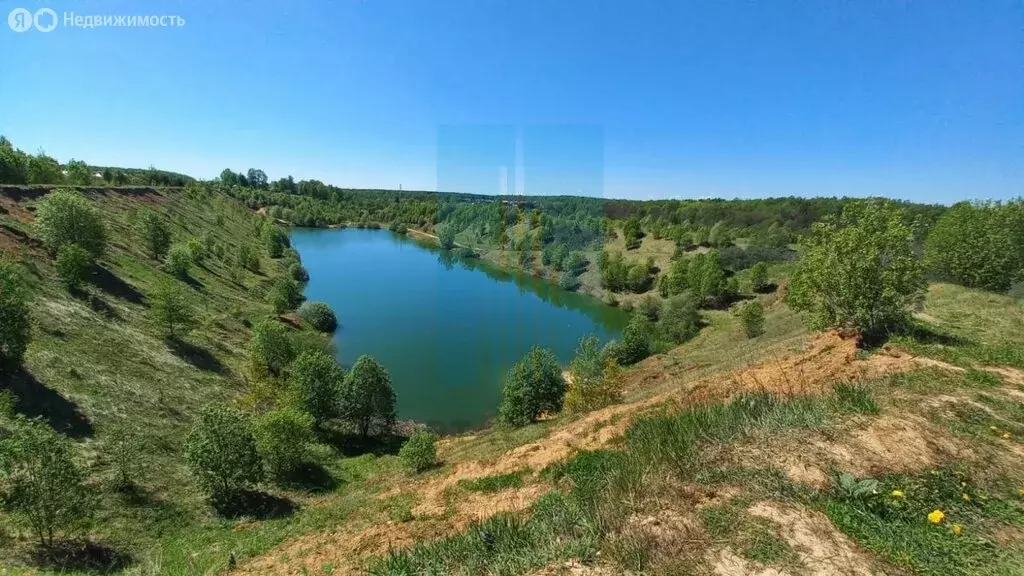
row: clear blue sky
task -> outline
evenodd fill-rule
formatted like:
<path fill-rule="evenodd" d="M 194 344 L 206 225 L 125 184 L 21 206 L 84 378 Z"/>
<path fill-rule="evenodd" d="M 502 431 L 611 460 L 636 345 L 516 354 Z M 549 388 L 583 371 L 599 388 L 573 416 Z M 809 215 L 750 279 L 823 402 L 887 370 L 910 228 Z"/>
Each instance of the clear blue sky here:
<path fill-rule="evenodd" d="M 0 0 L 2 15 L 19 6 L 85 14 L 179 14 L 187 20 L 184 28 L 112 28 L 14 32 L 0 22 L 0 131 L 28 151 L 44 150 L 64 161 L 73 156 L 97 164 L 159 167 L 211 178 L 223 168 L 261 167 L 274 179 L 289 174 L 347 186 L 425 188 L 475 187 L 469 191 L 582 192 L 617 197 L 744 197 L 778 195 L 883 195 L 945 203 L 962 198 L 1004 198 L 1024 194 L 1024 0 L 765 0 L 759 1 L 531 0 L 131 1 L 111 0 Z M 496 159 L 514 164 L 505 186 L 490 163 Z M 486 167 L 470 178 L 474 161 Z"/>

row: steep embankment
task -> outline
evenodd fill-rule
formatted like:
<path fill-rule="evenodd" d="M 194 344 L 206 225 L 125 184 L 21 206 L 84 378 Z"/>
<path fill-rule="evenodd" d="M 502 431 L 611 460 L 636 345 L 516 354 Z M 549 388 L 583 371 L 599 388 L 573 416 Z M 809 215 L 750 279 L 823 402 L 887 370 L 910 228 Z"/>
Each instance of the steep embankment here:
<path fill-rule="evenodd" d="M 946 285 L 933 287 L 926 311 L 934 325 L 922 324 L 911 339 L 867 353 L 835 333 L 807 335 L 782 303 L 770 306 L 767 335 L 755 341 L 742 340 L 730 315 L 713 312 L 710 327 L 697 339 L 665 355 L 650 358 L 628 373 L 624 402 L 576 418 L 562 417 L 513 433 L 494 431 L 444 440 L 440 453 L 447 466 L 422 478 L 382 485 L 376 503 L 331 530 L 300 537 L 242 565 L 244 574 L 363 573 L 369 562 L 372 573 L 655 574 L 671 572 L 724 574 L 865 574 L 910 571 L 999 574 L 1019 571 L 1024 531 L 1024 462 L 1018 436 L 1024 429 L 1020 367 L 986 365 L 984 354 L 1019 341 L 1020 335 L 999 330 L 1024 318 L 1021 307 L 1002 297 L 961 298 L 970 291 Z M 965 356 L 960 365 L 915 354 L 941 335 Z M 839 472 L 879 481 L 872 491 L 856 496 L 837 485 Z M 925 515 L 941 509 L 949 519 L 933 524 Z M 1001 317 L 996 326 L 984 326 L 980 319 Z M 778 400 L 762 405 L 767 394 Z"/>

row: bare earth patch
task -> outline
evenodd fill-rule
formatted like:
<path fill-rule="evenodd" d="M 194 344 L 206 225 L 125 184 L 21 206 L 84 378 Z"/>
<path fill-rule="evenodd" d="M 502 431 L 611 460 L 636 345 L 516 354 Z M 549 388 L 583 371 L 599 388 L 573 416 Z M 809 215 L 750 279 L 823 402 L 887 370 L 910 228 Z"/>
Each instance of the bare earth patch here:
<path fill-rule="evenodd" d="M 829 519 L 819 512 L 802 509 L 771 502 L 760 502 L 746 510 L 749 514 L 770 520 L 779 525 L 779 534 L 796 552 L 809 573 L 818 576 L 871 576 L 871 558 L 859 550 L 854 543 L 836 529 Z"/>
<path fill-rule="evenodd" d="M 738 555 L 728 548 L 708 552 L 707 557 L 708 562 L 712 567 L 713 573 L 719 576 L 789 576 L 789 573 L 772 567 L 764 567 L 755 562 L 746 559 Z"/>

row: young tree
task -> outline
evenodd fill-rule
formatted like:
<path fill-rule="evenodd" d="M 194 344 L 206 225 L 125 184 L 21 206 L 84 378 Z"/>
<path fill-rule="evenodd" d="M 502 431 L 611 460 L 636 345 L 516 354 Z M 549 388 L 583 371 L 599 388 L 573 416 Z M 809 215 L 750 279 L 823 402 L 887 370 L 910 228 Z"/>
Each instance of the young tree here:
<path fill-rule="evenodd" d="M 140 218 L 138 226 L 149 255 L 153 260 L 161 260 L 166 256 L 171 244 L 172 236 L 170 227 L 165 219 L 156 212 L 151 210 L 145 212 Z"/>
<path fill-rule="evenodd" d="M 88 527 L 95 507 L 92 496 L 84 484 L 85 472 L 75 461 L 72 443 L 39 419 L 30 420 L 18 415 L 6 422 L 6 430 L 0 429 L 0 490 L 5 496 L 4 505 L 20 523 L 32 530 L 43 546 L 52 546 L 57 536 L 73 537 Z"/>
<path fill-rule="evenodd" d="M 310 301 L 303 304 L 298 311 L 301 317 L 318 331 L 327 333 L 334 332 L 337 326 L 337 319 L 335 313 L 326 303 L 314 301 Z"/>
<path fill-rule="evenodd" d="M 369 356 L 365 355 L 359 358 L 345 376 L 340 397 L 340 412 L 341 418 L 354 424 L 363 437 L 368 436 L 372 426 L 376 424 L 380 433 L 389 433 L 396 419 L 395 406 L 395 395 L 391 385 L 390 375 L 376 360 Z"/>
<path fill-rule="evenodd" d="M 314 439 L 313 428 L 314 420 L 311 415 L 289 407 L 284 407 L 264 414 L 258 418 L 254 431 L 258 453 L 272 476 L 277 479 L 285 479 L 294 473 L 307 457 L 308 446 Z"/>
<path fill-rule="evenodd" d="M 190 330 L 195 320 L 194 312 L 189 293 L 180 283 L 169 280 L 163 280 L 158 283 L 150 296 L 152 314 L 154 319 L 162 328 L 166 336 L 173 339 L 177 338 Z"/>
<path fill-rule="evenodd" d="M 219 502 L 233 497 L 262 479 L 263 470 L 249 416 L 233 407 L 210 405 L 203 408 L 186 439 L 184 453 L 186 462 L 202 487 L 209 492 L 212 500 Z"/>
<path fill-rule="evenodd" d="M 86 250 L 96 258 L 100 258 L 105 250 L 107 237 L 106 228 L 99 213 L 89 201 L 79 193 L 68 190 L 57 190 L 46 195 L 39 203 L 36 214 L 36 226 L 39 234 L 51 255 L 55 256 L 61 247 L 67 244 L 77 244 Z"/>
<path fill-rule="evenodd" d="M 637 363 L 650 355 L 651 341 L 651 326 L 644 314 L 634 314 L 627 325 L 623 332 L 622 341 L 613 346 L 615 358 L 620 365 L 629 365 Z"/>
<path fill-rule="evenodd" d="M 193 263 L 193 256 L 187 245 L 179 243 L 172 246 L 168 252 L 165 263 L 165 268 L 167 272 L 181 279 L 187 279 L 190 273 L 191 267 Z"/>
<path fill-rule="evenodd" d="M 760 293 L 764 292 L 768 289 L 769 285 L 767 277 L 768 267 L 765 262 L 757 262 L 751 269 L 751 283 L 753 291 Z"/>
<path fill-rule="evenodd" d="M 246 180 L 249 186 L 260 189 L 264 189 L 268 187 L 268 178 L 265 172 L 260 169 L 250 168 L 247 172 Z"/>
<path fill-rule="evenodd" d="M 542 412 L 556 412 L 561 411 L 566 388 L 566 384 L 557 363 L 557 359 L 550 350 L 535 346 L 518 362 L 509 371 L 505 379 L 502 402 L 499 411 L 499 419 L 508 426 L 519 427 L 534 422 Z"/>
<path fill-rule="evenodd" d="M 55 159 L 40 152 L 39 154 L 29 157 L 28 168 L 28 177 L 29 183 L 36 184 L 61 184 L 64 178 L 60 165 Z"/>
<path fill-rule="evenodd" d="M 868 337 L 875 337 L 901 325 L 907 320 L 910 310 L 922 301 L 926 287 L 920 261 L 915 255 L 911 245 L 912 233 L 901 210 L 892 203 L 881 201 L 866 201 L 848 205 L 838 218 L 831 218 L 814 225 L 801 244 L 801 257 L 797 263 L 788 294 L 789 303 L 795 309 L 809 312 L 812 326 L 819 329 L 834 327 L 846 330 L 855 330 Z"/>
<path fill-rule="evenodd" d="M 329 354 L 318 350 L 309 350 L 300 354 L 291 365 L 289 383 L 297 404 L 312 417 L 315 425 L 319 428 L 328 420 L 339 415 L 339 404 L 345 376 L 342 369 Z"/>
<path fill-rule="evenodd" d="M 297 282 L 287 277 L 281 277 L 275 283 L 271 289 L 269 296 L 270 303 L 272 304 L 276 313 L 281 314 L 289 310 L 293 310 L 302 303 L 304 298 L 301 288 Z"/>
<path fill-rule="evenodd" d="M 570 364 L 567 390 L 565 396 L 565 410 L 572 413 L 584 412 L 600 408 L 618 401 L 621 396 L 620 382 L 615 369 L 618 363 L 614 359 L 602 354 L 599 340 L 592 335 L 581 339 L 574 358 Z"/>
<path fill-rule="evenodd" d="M 925 260 L 929 268 L 940 277 L 966 286 L 1001 292 L 1008 290 L 1024 269 L 1024 236 L 1024 221 L 1018 221 L 1014 204 L 984 203 L 971 203 L 963 202 L 955 205 L 945 212 L 930 232 L 925 243 Z"/>
<path fill-rule="evenodd" d="M 9 373 L 20 367 L 30 338 L 30 319 L 28 305 L 28 296 L 25 284 L 16 266 L 0 258 L 0 374 Z"/>
<path fill-rule="evenodd" d="M 56 261 L 56 267 L 58 275 L 69 290 L 77 289 L 86 279 L 90 270 L 94 263 L 93 257 L 88 251 L 76 244 L 65 244 L 58 251 Z"/>
<path fill-rule="evenodd" d="M 285 249 L 290 246 L 290 242 L 286 233 L 278 226 L 271 224 L 266 224 L 263 229 L 262 237 L 269 254 L 272 258 L 279 258 L 283 256 Z"/>
<path fill-rule="evenodd" d="M 667 302 L 658 324 L 659 331 L 676 344 L 680 344 L 696 336 L 699 331 L 699 322 L 700 318 L 695 300 L 689 292 L 671 297 Z"/>
<path fill-rule="evenodd" d="M 0 184 L 24 184 L 28 183 L 28 157 L 21 151 L 14 148 L 10 141 L 0 135 Z"/>
<path fill-rule="evenodd" d="M 760 335 L 764 332 L 764 317 L 763 308 L 759 301 L 754 300 L 747 303 L 740 308 L 740 318 L 746 334 L 748 338 L 754 338 Z"/>
<path fill-rule="evenodd" d="M 455 246 L 455 238 L 456 234 L 455 227 L 451 224 L 446 224 L 441 226 L 436 227 L 436 229 L 440 245 L 443 250 L 452 250 Z"/>
<path fill-rule="evenodd" d="M 68 182 L 72 184 L 87 186 L 92 184 L 93 178 L 92 173 L 88 166 L 85 162 L 72 159 L 67 163 L 66 170 L 66 177 Z"/>
<path fill-rule="evenodd" d="M 255 325 L 249 345 L 250 358 L 258 366 L 275 376 L 282 374 L 284 370 L 295 358 L 296 353 L 289 333 L 289 329 L 280 322 L 272 319 L 266 319 Z"/>
<path fill-rule="evenodd" d="M 719 263 L 718 251 L 712 251 L 694 256 L 688 266 L 688 275 L 686 284 L 693 293 L 700 306 L 710 305 L 718 303 L 725 292 L 726 281 L 725 274 Z"/>
<path fill-rule="evenodd" d="M 399 457 L 407 470 L 412 473 L 420 473 L 437 465 L 436 443 L 439 437 L 429 430 L 421 429 L 414 432 L 402 446 L 399 452 Z"/>

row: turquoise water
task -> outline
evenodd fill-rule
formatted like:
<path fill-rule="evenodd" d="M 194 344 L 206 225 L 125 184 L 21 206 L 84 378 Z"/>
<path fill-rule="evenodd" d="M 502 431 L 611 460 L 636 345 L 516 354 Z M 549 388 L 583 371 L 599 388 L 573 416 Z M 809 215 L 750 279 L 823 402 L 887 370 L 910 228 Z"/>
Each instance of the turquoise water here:
<path fill-rule="evenodd" d="M 405 237 L 383 230 L 343 229 L 293 229 L 291 239 L 310 275 L 305 296 L 329 303 L 338 314 L 339 328 L 334 337 L 340 363 L 347 368 L 362 354 L 372 355 L 389 370 L 397 397 L 399 418 L 422 421 L 443 432 L 461 431 L 483 425 L 496 414 L 503 375 L 533 344 L 552 348 L 562 364 L 567 366 L 581 337 L 592 333 L 604 341 L 617 337 L 628 319 L 624 313 L 592 298 L 558 289 L 551 282 L 522 274 L 511 274 L 476 260 L 460 261 Z"/>

